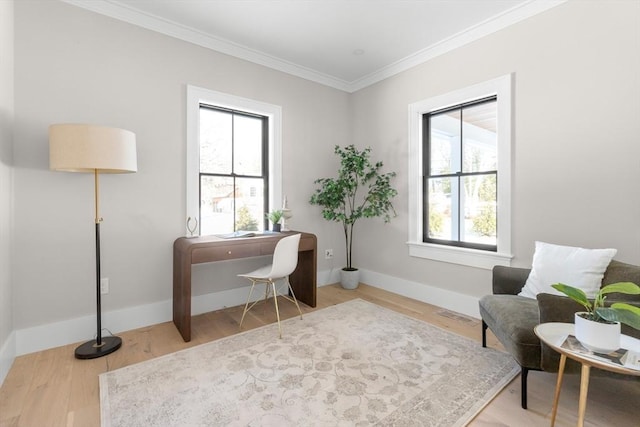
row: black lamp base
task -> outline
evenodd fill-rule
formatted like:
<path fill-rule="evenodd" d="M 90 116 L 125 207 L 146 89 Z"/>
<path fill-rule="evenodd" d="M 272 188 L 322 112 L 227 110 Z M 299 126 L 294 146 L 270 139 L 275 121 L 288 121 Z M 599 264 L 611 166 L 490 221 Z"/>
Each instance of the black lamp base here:
<path fill-rule="evenodd" d="M 108 336 L 106 337 L 102 337 L 102 345 L 98 346 L 96 340 L 89 341 L 76 348 L 75 353 L 75 357 L 78 359 L 92 359 L 102 357 L 112 353 L 119 349 L 122 344 L 122 338 L 115 336 Z"/>

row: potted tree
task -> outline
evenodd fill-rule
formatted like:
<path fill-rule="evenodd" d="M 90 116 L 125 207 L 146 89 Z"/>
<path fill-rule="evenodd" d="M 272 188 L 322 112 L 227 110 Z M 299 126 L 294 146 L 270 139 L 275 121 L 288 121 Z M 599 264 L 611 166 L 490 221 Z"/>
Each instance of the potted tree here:
<path fill-rule="evenodd" d="M 359 283 L 359 271 L 352 264 L 354 225 L 361 218 L 382 217 L 385 223 L 390 221 L 391 217 L 397 215 L 391 202 L 398 192 L 391 185 L 391 178 L 395 177 L 395 172 L 382 173 L 383 162 L 379 161 L 373 164 L 371 160 L 371 147 L 359 151 L 353 144 L 342 148 L 336 144 L 333 152 L 340 158 L 340 166 L 337 178 L 320 178 L 313 182 L 319 186 L 309 200 L 312 205 L 318 205 L 322 207 L 322 215 L 324 219 L 341 223 L 344 232 L 346 252 L 346 266 L 341 269 L 341 283 L 344 288 L 355 289 Z"/>
<path fill-rule="evenodd" d="M 590 302 L 583 290 L 564 284 L 558 283 L 551 286 L 557 290 L 563 293 L 584 307 L 587 311 L 575 313 L 574 319 L 576 339 L 589 350 L 601 353 L 608 353 L 618 349 L 620 345 L 620 322 L 640 330 L 640 308 L 626 303 L 614 303 L 609 307 L 605 307 L 606 295 L 611 293 L 640 294 L 640 286 L 630 282 L 619 282 L 602 287 L 596 295 L 594 300 Z"/>

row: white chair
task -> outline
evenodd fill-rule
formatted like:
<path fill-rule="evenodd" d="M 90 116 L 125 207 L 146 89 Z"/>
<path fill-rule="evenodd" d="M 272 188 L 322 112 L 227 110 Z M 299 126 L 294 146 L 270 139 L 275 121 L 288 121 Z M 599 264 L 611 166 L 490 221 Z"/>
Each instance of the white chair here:
<path fill-rule="evenodd" d="M 280 239 L 276 245 L 273 257 L 273 263 L 246 274 L 239 274 L 240 277 L 245 277 L 250 280 L 252 284 L 240 323 L 240 329 L 247 312 L 260 301 L 259 300 L 254 302 L 249 306 L 251 298 L 256 283 L 265 283 L 265 305 L 271 291 L 273 293 L 279 332 L 279 337 L 282 337 L 276 287 L 276 281 L 283 280 L 283 283 L 278 290 L 286 285 L 293 299 L 283 293 L 282 297 L 294 303 L 298 310 L 302 320 L 302 313 L 292 288 L 289 281 L 289 275 L 295 270 L 298 260 L 298 248 L 301 235 L 300 233 Z"/>

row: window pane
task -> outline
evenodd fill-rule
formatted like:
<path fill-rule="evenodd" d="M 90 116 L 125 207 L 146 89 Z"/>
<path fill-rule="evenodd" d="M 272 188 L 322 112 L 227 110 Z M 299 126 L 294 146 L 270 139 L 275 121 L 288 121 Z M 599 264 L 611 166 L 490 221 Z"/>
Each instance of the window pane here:
<path fill-rule="evenodd" d="M 238 115 L 234 115 L 234 173 L 241 175 L 249 175 L 258 176 L 262 175 L 262 144 L 263 140 L 262 129 L 262 120 L 258 118 Z"/>
<path fill-rule="evenodd" d="M 428 194 L 429 198 L 428 203 L 428 238 L 450 240 L 457 234 L 457 215 L 454 208 L 456 202 L 452 203 L 452 189 L 456 189 L 457 178 L 430 178 L 428 181 Z"/>
<path fill-rule="evenodd" d="M 232 170 L 232 114 L 208 108 L 200 108 L 200 172 L 205 173 L 231 174 Z"/>
<path fill-rule="evenodd" d="M 462 113 L 463 139 L 463 172 L 476 172 L 493 171 L 497 169 L 497 144 L 496 129 L 497 119 L 496 100 L 482 104 L 465 108 Z"/>
<path fill-rule="evenodd" d="M 497 245 L 496 194 L 496 175 L 494 174 L 463 177 L 464 196 L 461 201 L 461 211 L 464 212 L 464 219 L 461 240 L 466 242 L 493 245 Z"/>
<path fill-rule="evenodd" d="M 236 230 L 254 230 L 263 231 L 265 214 L 264 209 L 264 180 L 251 178 L 238 178 L 236 181 L 236 220 L 235 224 Z"/>
<path fill-rule="evenodd" d="M 206 235 L 226 233 L 234 231 L 234 191 L 233 178 L 229 177 L 222 177 L 200 176 L 201 203 L 200 206 L 201 228 L 201 235 Z"/>
<path fill-rule="evenodd" d="M 459 171 L 460 145 L 460 115 L 459 110 L 448 112 L 430 116 L 430 150 L 429 155 L 430 165 L 430 175 L 441 175 Z"/>

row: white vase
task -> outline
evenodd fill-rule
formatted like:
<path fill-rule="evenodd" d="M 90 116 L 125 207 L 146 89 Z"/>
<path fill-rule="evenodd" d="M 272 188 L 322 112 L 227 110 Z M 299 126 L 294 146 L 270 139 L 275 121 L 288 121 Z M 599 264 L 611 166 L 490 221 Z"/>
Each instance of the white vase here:
<path fill-rule="evenodd" d="M 343 267 L 340 271 L 341 286 L 345 289 L 353 290 L 357 288 L 359 284 L 359 269 L 347 270 L 346 271 Z"/>
<path fill-rule="evenodd" d="M 620 343 L 621 327 L 619 322 L 611 323 L 602 323 L 586 319 L 581 315 L 586 315 L 586 312 L 577 312 L 574 317 L 575 327 L 575 334 L 576 338 L 583 346 L 592 351 L 600 353 L 609 353 L 620 348 Z"/>

